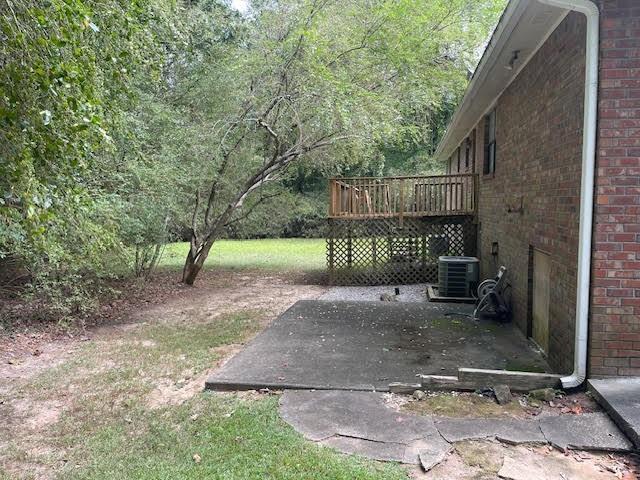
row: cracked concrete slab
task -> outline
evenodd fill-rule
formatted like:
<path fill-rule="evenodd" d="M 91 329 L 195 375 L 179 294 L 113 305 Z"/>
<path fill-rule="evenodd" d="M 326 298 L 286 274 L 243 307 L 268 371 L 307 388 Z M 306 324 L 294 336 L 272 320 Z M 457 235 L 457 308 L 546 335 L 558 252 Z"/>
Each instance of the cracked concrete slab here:
<path fill-rule="evenodd" d="M 336 435 L 324 440 L 320 443 L 335 449 L 343 453 L 359 455 L 369 458 L 382 461 L 390 461 L 402 463 L 416 463 L 414 462 L 405 462 L 405 455 L 406 445 L 395 443 L 378 442 L 365 439 Z"/>
<path fill-rule="evenodd" d="M 285 392 L 280 401 L 280 416 L 311 441 L 319 441 L 338 434 L 338 430 L 345 425 L 359 424 L 362 419 L 357 417 L 364 412 L 377 411 L 381 405 L 380 394 L 371 392 L 355 392 L 331 390 L 327 391 L 313 391 L 294 390 Z"/>
<path fill-rule="evenodd" d="M 537 421 L 497 418 L 460 419 L 454 418 L 441 418 L 436 420 L 436 427 L 444 438 L 450 442 L 457 442 L 467 440 L 490 438 L 495 438 L 506 443 L 512 444 L 535 443 L 546 443 L 546 440 L 541 431 Z"/>
<path fill-rule="evenodd" d="M 300 431 L 307 437 L 316 441 L 335 435 L 367 439 L 378 442 L 387 442 L 407 444 L 418 439 L 439 435 L 431 418 L 414 416 L 395 412 L 384 405 L 382 394 L 371 392 L 308 391 L 289 391 L 282 397 L 280 410 L 283 418 L 290 423 L 300 426 Z"/>
<path fill-rule="evenodd" d="M 392 382 L 415 383 L 417 374 L 455 375 L 460 366 L 506 369 L 514 362 L 546 371 L 548 366 L 542 357 L 532 349 L 516 327 L 510 324 L 498 325 L 489 320 L 476 322 L 468 318 L 447 316 L 451 311 L 471 313 L 473 306 L 402 302 L 314 301 L 298 301 L 206 381 L 206 388 L 218 390 L 275 389 L 310 389 L 386 391 Z"/>
<path fill-rule="evenodd" d="M 587 450 L 620 451 L 630 451 L 633 446 L 604 413 L 553 416 L 529 420 L 510 418 L 436 418 L 399 413 L 385 404 L 383 394 L 374 392 L 293 390 L 284 392 L 280 401 L 280 416 L 308 439 L 336 449 L 344 453 L 361 455 L 373 459 L 420 465 L 427 471 L 444 460 L 453 447 L 450 443 L 491 438 L 513 445 L 526 444 L 551 444 L 562 450 L 569 448 Z"/>
<path fill-rule="evenodd" d="M 540 419 L 540 426 L 547 441 L 557 448 L 564 450 L 570 449 L 585 450 L 615 451 L 624 452 L 631 451 L 633 447 L 631 443 L 605 413 L 589 413 L 591 414 L 545 417 Z"/>
<path fill-rule="evenodd" d="M 438 457 L 444 459 L 451 447 L 441 436 L 435 427 L 433 419 L 428 417 L 420 417 L 399 413 L 387 407 L 381 393 L 337 391 L 288 391 L 281 397 L 280 406 L 281 417 L 307 438 L 334 448 L 344 453 L 362 455 L 370 458 L 419 465 L 422 453 L 425 459 L 430 455 L 433 463 Z"/>

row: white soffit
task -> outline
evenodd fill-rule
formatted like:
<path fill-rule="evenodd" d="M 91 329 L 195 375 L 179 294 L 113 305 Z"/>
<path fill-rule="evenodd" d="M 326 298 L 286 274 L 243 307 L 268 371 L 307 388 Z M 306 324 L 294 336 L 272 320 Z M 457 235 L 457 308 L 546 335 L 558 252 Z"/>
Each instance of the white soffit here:
<path fill-rule="evenodd" d="M 511 0 L 508 5 L 489 43 L 462 100 L 452 118 L 444 137 L 439 145 L 435 155 L 439 159 L 448 158 L 484 115 L 493 107 L 494 103 L 520 72 L 568 13 L 567 10 L 542 4 L 535 0 Z M 520 52 L 512 70 L 507 68 L 515 51 Z"/>

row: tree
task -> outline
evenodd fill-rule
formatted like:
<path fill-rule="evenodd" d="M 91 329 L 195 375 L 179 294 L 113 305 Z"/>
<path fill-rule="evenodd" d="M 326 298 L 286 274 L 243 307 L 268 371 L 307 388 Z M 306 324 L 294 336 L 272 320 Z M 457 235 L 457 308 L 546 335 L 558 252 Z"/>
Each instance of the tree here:
<path fill-rule="evenodd" d="M 395 144 L 420 133 L 414 123 L 405 121 L 411 112 L 437 110 L 445 97 L 459 95 L 466 83 L 467 68 L 479 43 L 485 38 L 497 8 L 494 1 L 450 0 L 391 0 L 381 1 L 283 0 L 274 2 L 261 2 L 255 7 L 247 35 L 234 52 L 191 92 L 195 101 L 207 104 L 215 119 L 215 128 L 211 135 L 217 142 L 216 149 L 200 167 L 191 220 L 190 246 L 183 270 L 183 283 L 193 284 L 215 242 L 230 225 L 247 217 L 256 206 L 276 195 L 271 186 L 285 175 L 288 167 L 306 157 L 316 164 L 342 162 L 354 157 L 374 158 L 378 146 Z M 257 195 L 249 208 L 243 208 L 248 199 Z"/>
<path fill-rule="evenodd" d="M 35 292 L 52 304 L 60 300 L 62 313 L 90 304 L 107 277 L 123 274 L 132 262 L 139 273 L 147 271 L 159 241 L 165 241 L 175 218 L 182 217 L 187 205 L 181 202 L 181 186 L 190 180 L 172 146 L 161 145 L 159 134 L 179 127 L 183 110 L 174 110 L 170 101 L 176 78 L 215 58 L 218 46 L 231 38 L 239 18 L 222 1 L 202 0 L 190 6 L 171 0 L 0 0 L 0 271 L 10 263 L 17 266 L 25 292 Z"/>

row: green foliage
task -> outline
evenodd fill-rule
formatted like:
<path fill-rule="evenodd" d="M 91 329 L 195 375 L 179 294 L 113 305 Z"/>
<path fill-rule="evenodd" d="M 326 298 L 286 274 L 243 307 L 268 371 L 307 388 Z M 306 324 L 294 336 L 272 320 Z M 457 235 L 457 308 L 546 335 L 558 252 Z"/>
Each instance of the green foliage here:
<path fill-rule="evenodd" d="M 20 241 L 45 241 L 51 224 L 78 222 L 77 215 L 85 217 L 86 209 L 92 207 L 92 191 L 86 183 L 96 178 L 90 171 L 101 156 L 112 148 L 111 132 L 117 128 L 120 112 L 127 102 L 132 78 L 140 69 L 147 75 L 157 74 L 159 52 L 153 42 L 158 13 L 150 2 L 107 2 L 3 0 L 0 30 L 2 37 L 0 56 L 3 60 L 3 67 L 0 71 L 0 181 L 2 224 L 0 243 L 5 253 Z"/>
<path fill-rule="evenodd" d="M 202 198 L 196 228 L 204 229 L 204 206 L 214 183 L 217 192 L 210 218 L 219 217 L 250 175 L 275 153 L 294 147 L 297 154 L 266 186 L 249 194 L 216 235 L 249 238 L 272 236 L 321 235 L 325 212 L 326 176 L 344 174 L 416 173 L 438 170 L 429 158 L 464 87 L 480 46 L 496 19 L 504 0 L 347 0 L 303 0 L 253 1 L 250 15 L 242 17 L 223 0 L 0 0 L 0 262 L 18 258 L 30 274 L 32 290 L 58 299 L 67 314 L 90 307 L 95 290 L 109 277 L 131 270 L 146 276 L 153 268 L 164 243 L 188 237 L 197 190 Z M 278 105 L 266 116 L 260 116 L 275 98 Z M 276 143 L 267 126 L 279 137 Z"/>
<path fill-rule="evenodd" d="M 199 54 L 193 46 L 201 42 L 215 42 L 221 32 L 201 30 L 211 23 L 214 17 L 193 16 L 173 0 L 103 0 L 99 1 L 61 0 L 0 0 L 0 197 L 0 257 L 19 258 L 30 273 L 32 292 L 50 298 L 53 319 L 88 309 L 106 277 L 121 273 L 131 264 L 137 274 L 147 274 L 157 258 L 158 248 L 172 237 L 168 234 L 178 210 L 175 200 L 181 192 L 172 187 L 184 179 L 173 155 L 159 160 L 152 153 L 162 139 L 156 136 L 158 127 L 177 119 L 159 99 L 163 96 L 173 71 L 186 68 Z"/>
<path fill-rule="evenodd" d="M 0 158 L 0 258 L 10 254 L 22 258 L 41 293 L 51 292 L 64 299 L 63 311 L 71 311 L 68 300 L 91 290 L 92 279 L 114 272 L 114 258 L 119 265 L 118 251 L 123 247 L 119 233 L 120 217 L 114 215 L 114 207 L 122 202 L 112 184 L 119 172 L 114 160 L 117 154 L 113 138 L 122 126 L 123 113 L 136 101 L 132 89 L 136 78 L 159 79 L 164 55 L 157 38 L 169 35 L 171 24 L 168 18 L 176 8 L 168 2 L 51 0 L 1 0 L 0 5 Z M 86 298 L 75 303 L 87 306 Z"/>

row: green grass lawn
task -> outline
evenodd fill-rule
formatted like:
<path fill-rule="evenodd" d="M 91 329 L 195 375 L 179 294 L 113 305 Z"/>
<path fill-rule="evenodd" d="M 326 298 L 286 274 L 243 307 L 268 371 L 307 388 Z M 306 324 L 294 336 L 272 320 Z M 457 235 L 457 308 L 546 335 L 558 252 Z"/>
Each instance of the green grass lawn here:
<path fill-rule="evenodd" d="M 268 270 L 310 272 L 324 269 L 326 265 L 325 239 L 297 239 L 225 240 L 221 240 L 215 243 L 205 264 L 209 266 L 217 266 L 232 269 L 263 269 Z M 169 244 L 166 248 L 160 263 L 160 267 L 175 269 L 182 269 L 189 246 L 187 242 Z"/>
<path fill-rule="evenodd" d="M 261 400 L 241 401 L 231 396 L 225 397 L 204 393 L 197 398 L 181 406 L 151 413 L 141 413 L 132 424 L 114 424 L 101 430 L 87 440 L 82 448 L 86 463 L 82 468 L 69 468 L 63 473 L 62 478 L 121 479 L 273 479 L 277 480 L 322 479 L 406 479 L 406 473 L 399 466 L 378 464 L 353 457 L 347 457 L 305 441 L 279 418 L 277 412 L 277 397 L 266 397 Z"/>

